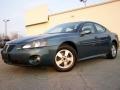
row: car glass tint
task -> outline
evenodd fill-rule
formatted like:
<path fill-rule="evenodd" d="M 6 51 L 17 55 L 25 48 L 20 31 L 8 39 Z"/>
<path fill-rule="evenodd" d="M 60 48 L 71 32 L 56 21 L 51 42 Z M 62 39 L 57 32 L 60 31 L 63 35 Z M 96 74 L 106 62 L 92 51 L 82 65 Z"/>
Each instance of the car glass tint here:
<path fill-rule="evenodd" d="M 92 23 L 85 23 L 82 28 L 82 31 L 86 30 L 90 30 L 92 32 L 90 33 L 95 33 L 95 30 Z"/>
<path fill-rule="evenodd" d="M 47 33 L 60 33 L 71 32 L 75 32 L 79 25 L 78 23 L 71 23 L 67 24 L 63 24 L 55 27 L 49 30 Z"/>
<path fill-rule="evenodd" d="M 104 28 L 101 26 L 97 24 L 95 24 L 95 25 L 97 32 L 101 33 L 104 32 L 105 32 L 105 28 Z"/>

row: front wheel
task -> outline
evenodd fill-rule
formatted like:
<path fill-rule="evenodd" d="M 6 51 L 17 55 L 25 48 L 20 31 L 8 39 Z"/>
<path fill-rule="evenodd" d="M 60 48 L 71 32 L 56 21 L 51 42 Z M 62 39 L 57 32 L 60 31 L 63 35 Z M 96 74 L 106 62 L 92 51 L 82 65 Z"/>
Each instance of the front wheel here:
<path fill-rule="evenodd" d="M 75 48 L 74 50 L 71 46 L 67 45 L 64 45 L 60 47 L 57 52 L 55 56 L 54 65 L 57 71 L 63 72 L 68 71 L 69 71 L 75 66 L 76 60 L 76 53 Z"/>
<path fill-rule="evenodd" d="M 113 43 L 109 52 L 107 55 L 108 60 L 109 59 L 113 59 L 116 58 L 117 54 L 117 47 L 115 43 Z"/>

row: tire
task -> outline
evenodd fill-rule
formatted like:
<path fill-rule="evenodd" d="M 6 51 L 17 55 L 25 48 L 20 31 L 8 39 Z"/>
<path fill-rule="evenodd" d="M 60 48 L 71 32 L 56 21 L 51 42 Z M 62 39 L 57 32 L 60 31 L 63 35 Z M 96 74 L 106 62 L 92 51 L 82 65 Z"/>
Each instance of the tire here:
<path fill-rule="evenodd" d="M 112 44 L 109 52 L 106 56 L 108 59 L 115 59 L 117 55 L 117 45 L 113 42 Z"/>
<path fill-rule="evenodd" d="M 62 72 L 66 72 L 72 70 L 76 63 L 76 57 L 77 53 L 76 53 L 75 49 L 68 45 L 62 45 L 57 51 L 57 52 L 54 59 L 54 66 L 57 71 Z"/>

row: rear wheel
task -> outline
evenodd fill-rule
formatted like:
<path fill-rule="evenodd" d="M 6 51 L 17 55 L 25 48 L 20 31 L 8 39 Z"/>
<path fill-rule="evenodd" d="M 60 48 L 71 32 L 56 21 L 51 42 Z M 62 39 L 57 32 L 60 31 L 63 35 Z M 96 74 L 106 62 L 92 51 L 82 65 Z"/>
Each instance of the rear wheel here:
<path fill-rule="evenodd" d="M 57 52 L 55 56 L 54 63 L 54 65 L 57 71 L 66 72 L 64 71 L 69 71 L 75 66 L 76 60 L 76 53 L 75 48 L 74 50 L 71 46 L 67 45 L 64 45 L 60 47 Z"/>
<path fill-rule="evenodd" d="M 113 59 L 116 58 L 117 54 L 117 47 L 115 43 L 113 42 L 110 50 L 108 54 L 107 55 L 108 60 L 109 59 Z"/>

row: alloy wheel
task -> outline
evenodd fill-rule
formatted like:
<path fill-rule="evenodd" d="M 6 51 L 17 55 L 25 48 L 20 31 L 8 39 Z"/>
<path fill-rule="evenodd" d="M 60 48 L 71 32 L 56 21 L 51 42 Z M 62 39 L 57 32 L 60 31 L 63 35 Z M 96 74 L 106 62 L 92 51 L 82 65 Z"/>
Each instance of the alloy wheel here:
<path fill-rule="evenodd" d="M 74 61 L 74 57 L 71 51 L 70 51 L 66 49 L 61 49 L 63 50 L 58 51 L 55 57 L 55 61 L 57 66 L 60 68 L 64 69 L 68 68 L 72 66 Z"/>
<path fill-rule="evenodd" d="M 112 52 L 112 56 L 115 57 L 117 53 L 117 51 L 115 45 L 112 45 L 111 52 Z"/>

